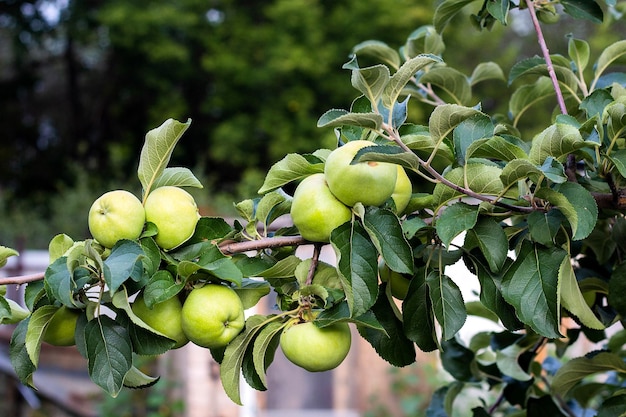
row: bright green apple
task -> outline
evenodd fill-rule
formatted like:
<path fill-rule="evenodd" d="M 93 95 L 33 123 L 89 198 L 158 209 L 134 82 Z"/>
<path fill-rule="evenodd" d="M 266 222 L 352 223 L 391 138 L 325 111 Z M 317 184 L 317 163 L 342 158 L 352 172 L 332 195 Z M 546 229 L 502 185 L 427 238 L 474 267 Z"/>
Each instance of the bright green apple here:
<path fill-rule="evenodd" d="M 159 231 L 155 237 L 156 244 L 163 249 L 168 250 L 173 249 L 179 246 L 189 239 L 195 233 L 195 228 L 200 217 L 197 205 L 193 197 L 186 191 L 181 188 L 172 186 L 165 186 L 154 189 L 146 198 L 145 205 L 146 221 L 154 223 Z"/>
<path fill-rule="evenodd" d="M 358 151 L 364 147 L 375 146 L 373 142 L 362 140 L 355 140 L 337 148 L 330 153 L 326 160 L 324 172 L 330 190 L 339 200 L 348 206 L 354 206 L 358 201 L 367 206 L 380 206 L 393 194 L 396 184 L 398 170 L 395 164 L 371 161 L 365 162 L 351 163 Z"/>
<path fill-rule="evenodd" d="M 172 349 L 183 347 L 189 341 L 182 329 L 182 304 L 177 296 L 172 297 L 164 301 L 154 304 L 150 309 L 146 304 L 142 293 L 140 293 L 131 305 L 132 310 L 134 314 L 151 327 L 176 342 Z"/>
<path fill-rule="evenodd" d="M 335 368 L 344 360 L 350 350 L 351 340 L 351 333 L 348 323 L 336 323 L 322 328 L 318 327 L 312 322 L 290 324 L 284 329 L 280 337 L 280 346 L 287 359 L 293 363 L 311 372 L 327 371 Z"/>
<path fill-rule="evenodd" d="M 412 184 L 405 170 L 401 165 L 397 165 L 397 175 L 396 184 L 393 192 L 391 197 L 394 202 L 395 206 L 395 212 L 401 215 L 406 208 L 411 198 L 412 194 Z"/>
<path fill-rule="evenodd" d="M 121 239 L 128 239 L 132 240 L 136 239 L 141 235 L 145 222 L 145 213 L 144 208 L 141 202 L 136 196 L 129 192 L 124 190 L 114 190 L 106 193 L 94 201 L 90 209 L 88 217 L 88 224 L 90 232 L 96 241 L 106 248 L 110 248 L 114 246 L 117 241 Z"/>
<path fill-rule="evenodd" d="M 182 328 L 188 339 L 196 345 L 212 349 L 224 347 L 234 339 L 243 329 L 245 322 L 243 305 L 237 293 L 229 287 L 219 284 L 208 284 L 200 288 L 193 289 L 189 294 L 183 305 L 182 312 Z"/>
<path fill-rule="evenodd" d="M 294 223 L 303 238 L 313 242 L 328 242 L 332 231 L 341 224 L 351 220 L 352 214 L 351 209 L 338 200 L 331 192 L 326 182 L 324 174 L 319 173 L 308 176 L 298 185 L 294 194 L 291 206 L 291 216 Z"/>
<path fill-rule="evenodd" d="M 411 277 L 397 272 L 390 269 L 386 263 L 382 262 L 379 265 L 379 275 L 382 282 L 386 282 L 390 289 L 392 296 L 402 301 L 407 295 Z"/>
<path fill-rule="evenodd" d="M 77 320 L 80 314 L 80 310 L 75 309 L 71 309 L 65 306 L 61 306 L 52 316 L 47 326 L 43 335 L 43 341 L 55 346 L 71 346 L 75 344 L 75 331 Z"/>

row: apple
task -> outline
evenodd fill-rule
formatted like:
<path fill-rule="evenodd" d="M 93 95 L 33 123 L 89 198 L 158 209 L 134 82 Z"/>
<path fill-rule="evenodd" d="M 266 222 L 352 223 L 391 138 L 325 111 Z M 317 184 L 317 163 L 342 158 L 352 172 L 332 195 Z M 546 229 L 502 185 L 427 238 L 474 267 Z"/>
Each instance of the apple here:
<path fill-rule="evenodd" d="M 326 182 L 324 174 L 318 173 L 306 177 L 297 187 L 294 193 L 290 211 L 293 223 L 298 229 L 302 237 L 307 240 L 314 242 L 328 242 L 332 231 L 341 224 L 351 220 L 352 216 L 351 209 L 338 200 L 331 192 Z"/>
<path fill-rule="evenodd" d="M 145 201 L 145 205 L 146 221 L 154 223 L 158 230 L 155 240 L 158 246 L 165 250 L 170 250 L 179 246 L 189 239 L 195 233 L 195 228 L 200 217 L 196 203 L 192 195 L 181 188 L 172 186 L 163 186 L 151 191 Z"/>
<path fill-rule="evenodd" d="M 149 326 L 176 342 L 172 349 L 176 349 L 181 347 L 188 343 L 188 339 L 182 329 L 182 304 L 177 296 L 175 296 L 161 302 L 154 304 L 150 309 L 146 304 L 142 292 L 136 298 L 131 306 L 133 313 Z"/>
<path fill-rule="evenodd" d="M 189 294 L 182 307 L 182 329 L 190 341 L 197 345 L 211 349 L 225 347 L 241 332 L 245 323 L 243 303 L 235 291 L 229 287 L 219 284 L 207 284 L 200 288 L 193 289 Z"/>
<path fill-rule="evenodd" d="M 392 296 L 402 301 L 407 295 L 411 277 L 407 275 L 399 273 L 390 269 L 386 263 L 382 262 L 379 265 L 379 275 L 382 282 L 386 282 L 390 289 Z"/>
<path fill-rule="evenodd" d="M 322 328 L 318 327 L 312 322 L 308 322 L 288 324 L 281 334 L 279 341 L 281 349 L 289 361 L 311 372 L 319 372 L 326 371 L 336 368 L 345 358 L 350 350 L 351 340 L 351 333 L 348 323 L 335 323 Z"/>
<path fill-rule="evenodd" d="M 412 184 L 405 170 L 401 165 L 397 165 L 397 178 L 395 187 L 391 197 L 394 202 L 395 206 L 395 214 L 402 214 L 406 208 L 412 196 Z"/>
<path fill-rule="evenodd" d="M 75 331 L 77 320 L 80 314 L 80 310 L 75 309 L 71 309 L 65 306 L 61 306 L 52 316 L 43 334 L 43 341 L 55 346 L 71 346 L 75 344 Z"/>
<path fill-rule="evenodd" d="M 348 206 L 354 206 L 358 201 L 367 206 L 380 206 L 393 194 L 396 184 L 398 170 L 395 164 L 374 161 L 351 163 L 358 151 L 365 147 L 376 145 L 372 142 L 363 139 L 349 142 L 333 151 L 329 154 L 325 163 L 324 173 L 331 192 L 342 202 Z"/>
<path fill-rule="evenodd" d="M 132 240 L 136 239 L 141 235 L 145 222 L 145 213 L 144 208 L 141 202 L 136 196 L 129 192 L 124 190 L 114 190 L 104 194 L 94 201 L 89 211 L 88 218 L 88 225 L 91 234 L 98 243 L 107 248 L 112 248 L 119 239 L 128 239 Z"/>

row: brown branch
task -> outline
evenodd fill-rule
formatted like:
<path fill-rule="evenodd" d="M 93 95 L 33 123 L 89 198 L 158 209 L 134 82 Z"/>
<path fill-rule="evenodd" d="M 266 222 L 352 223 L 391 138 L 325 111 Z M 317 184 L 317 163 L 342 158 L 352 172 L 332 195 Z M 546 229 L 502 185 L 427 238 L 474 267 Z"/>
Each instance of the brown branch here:
<path fill-rule="evenodd" d="M 313 255 L 312 253 L 311 263 L 307 276 L 305 285 L 311 285 L 314 277 L 317 266 L 319 262 L 319 257 L 321 252 L 321 248 L 322 246 L 319 242 L 314 245 Z"/>
<path fill-rule="evenodd" d="M 42 280 L 44 277 L 44 272 L 40 272 L 42 273 L 37 273 L 28 275 L 0 278 L 0 285 L 20 285 L 28 283 Z"/>
<path fill-rule="evenodd" d="M 263 238 L 261 239 L 241 242 L 231 241 L 227 241 L 223 242 L 218 245 L 219 249 L 226 255 L 231 255 L 244 252 L 272 248 L 288 246 L 297 246 L 312 243 L 307 241 L 300 236 L 283 236 L 279 237 Z"/>

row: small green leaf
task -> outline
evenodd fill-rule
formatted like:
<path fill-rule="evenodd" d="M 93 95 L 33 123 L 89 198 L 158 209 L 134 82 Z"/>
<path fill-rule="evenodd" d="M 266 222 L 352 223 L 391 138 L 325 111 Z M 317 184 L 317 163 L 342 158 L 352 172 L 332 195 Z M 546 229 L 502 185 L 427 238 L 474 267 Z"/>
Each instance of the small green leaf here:
<path fill-rule="evenodd" d="M 154 187 L 154 184 L 163 173 L 168 164 L 174 148 L 184 133 L 189 127 L 191 123 L 191 118 L 185 124 L 172 119 L 168 119 L 160 126 L 149 131 L 146 135 L 144 144 L 141 151 L 138 169 L 138 177 L 142 185 L 144 194 L 144 200 Z"/>
<path fill-rule="evenodd" d="M 596 1 L 584 0 L 560 0 L 565 12 L 571 16 L 578 19 L 586 19 L 599 24 L 603 22 L 603 13 L 602 8 L 598 5 Z"/>
<path fill-rule="evenodd" d="M 261 381 L 264 387 L 267 387 L 266 371 L 272 362 L 277 347 L 280 334 L 286 324 L 279 321 L 273 321 L 262 328 L 258 334 L 254 341 L 252 356 L 255 370 Z"/>
<path fill-rule="evenodd" d="M 554 97 L 554 88 L 551 80 L 547 77 L 541 77 L 532 84 L 519 87 L 511 96 L 509 100 L 509 112 L 513 118 L 514 125 L 517 125 L 518 121 L 526 111 L 534 107 L 539 103 L 546 99 Z"/>
<path fill-rule="evenodd" d="M 352 72 L 351 80 L 352 86 L 361 92 L 372 104 L 377 104 L 386 86 L 390 79 L 390 75 L 389 68 L 384 65 L 380 64 L 371 67 L 355 69 Z"/>
<path fill-rule="evenodd" d="M 529 157 L 531 162 L 540 165 L 550 156 L 557 160 L 561 160 L 575 151 L 589 145 L 583 138 L 579 130 L 575 127 L 568 124 L 561 123 L 557 123 L 550 126 L 538 134 L 533 139 Z"/>
<path fill-rule="evenodd" d="M 438 144 L 462 122 L 470 117 L 480 114 L 481 112 L 476 109 L 455 104 L 444 104 L 436 107 L 432 112 L 429 119 L 429 128 L 430 134 L 434 143 Z"/>
<path fill-rule="evenodd" d="M 176 282 L 172 274 L 167 270 L 161 269 L 151 276 L 148 282 L 144 288 L 144 300 L 147 306 L 151 308 L 156 304 L 164 301 L 179 293 L 184 288 L 185 282 Z"/>
<path fill-rule="evenodd" d="M 233 288 L 241 300 L 245 310 L 253 307 L 265 296 L 270 293 L 271 289 L 269 283 L 263 280 L 244 278 L 242 281 L 240 286 Z"/>
<path fill-rule="evenodd" d="M 463 203 L 456 203 L 444 208 L 435 225 L 438 236 L 446 247 L 448 247 L 454 238 L 464 232 L 474 227 L 478 219 L 478 206 L 473 206 Z"/>
<path fill-rule="evenodd" d="M 441 362 L 445 370 L 449 373 L 456 379 L 460 381 L 471 382 L 476 380 L 474 374 L 472 365 L 475 361 L 475 355 L 473 351 L 464 346 L 455 337 L 442 342 L 441 351 L 440 349 Z"/>
<path fill-rule="evenodd" d="M 447 276 L 438 271 L 431 271 L 428 275 L 426 279 L 433 308 L 434 314 L 442 329 L 442 336 L 443 340 L 448 340 L 454 337 L 458 332 L 466 321 L 467 315 L 463 298 L 460 290 L 454 281 Z"/>
<path fill-rule="evenodd" d="M 558 210 L 549 210 L 548 212 L 534 211 L 527 218 L 530 235 L 533 240 L 544 245 L 549 246 L 554 245 L 556 236 L 559 231 L 565 216 Z"/>
<path fill-rule="evenodd" d="M 590 49 L 589 45 L 586 41 L 577 39 L 570 37 L 568 43 L 568 54 L 570 58 L 574 64 L 577 72 L 582 73 L 585 69 L 589 61 L 590 55 Z"/>
<path fill-rule="evenodd" d="M 427 72 L 420 78 L 420 82 L 434 85 L 440 88 L 458 105 L 468 105 L 472 98 L 471 86 L 468 79 L 462 72 L 450 67 L 445 66 L 433 68 Z"/>
<path fill-rule="evenodd" d="M 488 218 L 481 218 L 468 233 L 466 240 L 473 237 L 488 263 L 489 267 L 492 272 L 498 272 L 503 268 L 507 258 L 508 248 L 508 241 L 506 235 L 501 226 L 495 220 Z"/>
<path fill-rule="evenodd" d="M 393 270 L 397 272 L 411 274 L 413 271 L 413 257 L 411 247 L 403 234 L 401 225 L 399 219 L 391 211 L 375 207 L 367 208 L 363 221 L 364 226 L 372 241 L 388 266 Z"/>
<path fill-rule="evenodd" d="M 601 321 L 595 316 L 587 304 L 579 287 L 574 270 L 569 257 L 563 259 L 559 272 L 560 294 L 561 305 L 577 318 L 581 323 L 587 327 L 598 330 L 603 330 L 605 327 Z"/>
<path fill-rule="evenodd" d="M 443 30 L 456 14 L 460 12 L 462 8 L 477 0 L 446 0 L 441 2 L 437 8 L 436 8 L 433 20 L 436 32 L 439 33 L 443 33 Z"/>
<path fill-rule="evenodd" d="M 363 314 L 373 305 L 376 300 L 378 292 L 378 253 L 365 230 L 358 221 L 344 223 L 331 233 L 330 241 L 336 252 L 338 269 L 341 275 L 343 288 L 353 317 Z"/>
<path fill-rule="evenodd" d="M 73 297 L 74 292 L 77 288 L 75 283 L 68 269 L 66 257 L 60 257 L 47 267 L 44 277 L 44 283 L 46 292 L 51 299 L 58 300 L 65 305 L 71 306 L 74 304 Z"/>
<path fill-rule="evenodd" d="M 293 181 L 297 181 L 316 173 L 323 173 L 324 167 L 323 161 L 310 155 L 308 157 L 298 154 L 292 153 L 287 155 L 270 167 L 263 184 L 258 191 L 259 194 L 264 194 L 283 186 Z"/>
<path fill-rule="evenodd" d="M 493 62 L 482 62 L 476 66 L 472 73 L 470 77 L 470 85 L 473 86 L 481 82 L 489 80 L 506 80 L 504 73 L 501 68 L 497 63 Z"/>
<path fill-rule="evenodd" d="M 504 374 L 519 381 L 528 381 L 533 377 L 523 370 L 519 362 L 519 357 L 529 349 L 517 344 L 512 344 L 504 348 L 496 351 L 496 362 L 499 370 Z"/>
<path fill-rule="evenodd" d="M 571 389 L 585 377 L 599 373 L 615 371 L 622 374 L 626 373 L 626 364 L 617 353 L 601 352 L 590 357 L 582 357 L 570 359 L 558 370 L 552 382 L 552 392 L 556 395 L 565 397 Z"/>
<path fill-rule="evenodd" d="M 65 255 L 68 250 L 74 245 L 74 241 L 68 236 L 64 234 L 58 234 L 51 240 L 48 246 L 49 256 L 49 262 L 50 264 L 59 258 Z M 2 258 L 2 254 L 0 251 L 0 261 Z"/>
<path fill-rule="evenodd" d="M 383 42 L 374 40 L 369 40 L 360 43 L 355 46 L 352 51 L 356 56 L 364 55 L 372 57 L 388 64 L 393 68 L 398 68 L 401 62 L 399 54 L 392 48 Z"/>
<path fill-rule="evenodd" d="M 44 334 L 51 319 L 58 309 L 59 308 L 51 305 L 47 305 L 35 310 L 32 314 L 28 324 L 27 332 L 26 333 L 25 346 L 30 358 L 31 363 L 38 367 L 39 354 Z"/>
<path fill-rule="evenodd" d="M 435 326 L 435 322 L 432 310 L 432 303 L 429 294 L 429 289 L 426 282 L 425 269 L 421 268 L 413 277 L 410 281 L 407 295 L 402 304 L 402 315 L 404 332 L 407 338 L 416 343 L 419 348 L 425 352 L 433 351 L 439 348 Z"/>
<path fill-rule="evenodd" d="M 407 84 L 415 75 L 420 70 L 434 63 L 441 62 L 440 58 L 434 55 L 418 55 L 417 57 L 411 58 L 402 64 L 402 66 L 391 77 L 382 94 L 382 102 L 386 108 L 391 109 L 399 100 L 400 95 Z"/>
<path fill-rule="evenodd" d="M 180 167 L 168 167 L 170 168 L 165 168 L 161 175 L 156 178 L 152 186 L 152 190 L 163 186 L 188 187 L 203 188 L 201 183 L 188 168 Z"/>
<path fill-rule="evenodd" d="M 34 388 L 33 379 L 33 375 L 37 367 L 31 360 L 28 352 L 26 348 L 26 339 L 27 329 L 29 325 L 30 317 L 17 324 L 11 336 L 9 351 L 9 358 L 19 380 L 25 385 Z"/>
<path fill-rule="evenodd" d="M 105 280 L 109 288 L 111 294 L 115 293 L 119 288 L 127 279 L 132 278 L 138 282 L 140 276 L 136 276 L 136 264 L 145 256 L 141 246 L 136 242 L 129 240 L 121 240 L 116 243 L 112 249 L 110 254 L 104 262 L 105 266 L 103 272 Z"/>
<path fill-rule="evenodd" d="M 113 397 L 118 395 L 122 387 L 126 375 L 132 367 L 132 348 L 129 335 L 126 329 L 107 316 L 100 316 L 88 322 L 85 328 L 85 340 L 87 351 L 88 369 L 91 379 Z"/>
<path fill-rule="evenodd" d="M 345 125 L 355 126 L 367 128 L 373 130 L 379 130 L 383 122 L 383 119 L 381 115 L 377 113 L 351 113 L 344 110 L 332 109 L 323 114 L 318 120 L 317 127 L 341 127 Z"/>
<path fill-rule="evenodd" d="M 125 376 L 123 383 L 125 387 L 136 389 L 141 388 L 147 388 L 152 386 L 159 381 L 160 377 L 152 377 L 144 373 L 134 366 L 132 366 Z"/>
<path fill-rule="evenodd" d="M 528 178 L 537 183 L 543 174 L 542 170 L 527 159 L 516 159 L 509 162 L 502 170 L 500 178 L 505 187 L 509 187 L 521 180 Z"/>
<path fill-rule="evenodd" d="M 462 167 L 455 168 L 445 174 L 445 178 L 454 184 L 460 187 L 468 186 L 471 191 L 485 195 L 498 195 L 505 189 L 500 177 L 502 170 L 495 166 L 476 163 L 472 163 Z M 435 187 L 433 193 L 433 203 L 437 208 L 448 202 L 463 195 L 461 192 L 449 187 L 439 182 Z"/>

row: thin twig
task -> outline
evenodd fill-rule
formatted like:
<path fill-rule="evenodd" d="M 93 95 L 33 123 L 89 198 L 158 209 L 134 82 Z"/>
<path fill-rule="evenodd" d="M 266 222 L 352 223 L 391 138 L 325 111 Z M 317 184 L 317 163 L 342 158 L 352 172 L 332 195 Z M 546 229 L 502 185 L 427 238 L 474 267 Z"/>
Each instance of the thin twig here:
<path fill-rule="evenodd" d="M 19 276 L 9 277 L 0 278 L 0 285 L 20 285 L 32 282 L 41 281 L 44 277 L 44 272 L 40 272 L 42 273 L 38 273 L 32 274 Z"/>
<path fill-rule="evenodd" d="M 231 255 L 251 251 L 288 246 L 297 246 L 312 243 L 299 236 L 281 236 L 279 237 L 269 237 L 256 240 L 241 242 L 229 241 L 223 242 L 218 245 L 219 249 L 226 255 Z"/>
<path fill-rule="evenodd" d="M 313 253 L 311 259 L 311 263 L 307 276 L 305 285 L 311 285 L 315 274 L 316 269 L 318 264 L 322 246 L 320 243 L 315 243 Z"/>
<path fill-rule="evenodd" d="M 567 110 L 562 93 L 551 59 L 548 47 L 543 36 L 543 33 L 535 9 L 533 0 L 525 0 L 530 13 L 533 24 L 538 37 L 538 42 L 541 48 L 543 56 L 546 62 L 547 67 L 557 98 L 558 103 L 562 114 L 567 114 Z"/>

